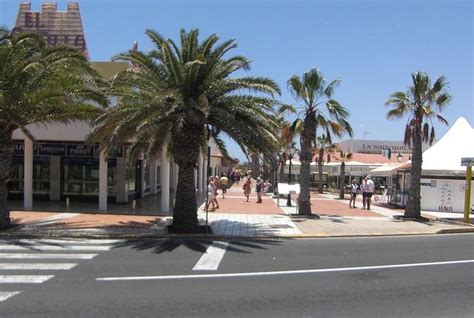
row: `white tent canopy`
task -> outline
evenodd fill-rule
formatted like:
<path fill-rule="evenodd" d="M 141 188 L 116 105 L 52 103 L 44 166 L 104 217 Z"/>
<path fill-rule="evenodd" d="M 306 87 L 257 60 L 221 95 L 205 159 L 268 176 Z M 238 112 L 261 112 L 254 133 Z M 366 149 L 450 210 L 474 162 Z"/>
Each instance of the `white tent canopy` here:
<path fill-rule="evenodd" d="M 423 163 L 422 165 L 423 175 L 465 175 L 466 167 L 461 167 L 461 157 L 474 157 L 474 130 L 464 117 L 459 117 L 456 121 L 444 136 L 434 145 L 423 153 Z"/>

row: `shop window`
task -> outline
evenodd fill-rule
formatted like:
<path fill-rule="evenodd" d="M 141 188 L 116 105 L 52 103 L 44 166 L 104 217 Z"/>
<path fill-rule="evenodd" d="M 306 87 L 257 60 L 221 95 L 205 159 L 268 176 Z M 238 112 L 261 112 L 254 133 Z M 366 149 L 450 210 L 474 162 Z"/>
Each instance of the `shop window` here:
<path fill-rule="evenodd" d="M 150 164 L 146 164 L 143 168 L 144 168 L 144 178 L 143 183 L 144 181 L 144 186 L 145 192 L 149 192 L 150 190 L 150 166 L 151 168 Z"/>
<path fill-rule="evenodd" d="M 45 194 L 49 193 L 50 185 L 50 162 L 49 158 L 43 158 L 34 158 L 33 163 L 33 194 Z M 20 159 L 14 159 L 10 175 L 10 180 L 8 186 L 9 192 L 16 193 L 22 193 L 24 190 L 24 163 L 22 158 Z"/>
<path fill-rule="evenodd" d="M 63 176 L 64 182 L 64 194 L 76 194 L 80 195 L 93 194 L 98 194 L 99 182 L 98 183 L 99 175 L 99 164 L 97 160 L 66 159 L 64 161 L 64 172 Z"/>
<path fill-rule="evenodd" d="M 132 193 L 137 191 L 137 186 L 136 182 L 137 178 L 137 170 L 135 165 L 130 165 L 127 169 L 128 190 L 130 192 L 132 192 Z"/>
<path fill-rule="evenodd" d="M 117 192 L 117 172 L 116 165 L 111 165 L 111 164 L 110 160 L 109 160 L 107 180 L 107 191 L 109 196 L 115 196 Z"/>
<path fill-rule="evenodd" d="M 99 195 L 99 178 L 100 174 L 99 167 L 99 161 L 95 159 L 73 159 L 67 158 L 63 160 L 63 183 L 64 185 L 63 194 L 68 195 Z M 116 165 L 114 159 L 109 159 L 108 165 L 107 186 L 108 195 L 115 195 L 116 191 Z"/>

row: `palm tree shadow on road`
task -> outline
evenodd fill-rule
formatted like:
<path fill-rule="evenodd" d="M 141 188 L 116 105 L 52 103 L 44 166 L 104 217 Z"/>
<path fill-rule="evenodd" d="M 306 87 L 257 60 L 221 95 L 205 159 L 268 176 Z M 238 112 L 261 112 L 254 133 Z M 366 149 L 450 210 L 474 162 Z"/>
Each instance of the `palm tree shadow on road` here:
<path fill-rule="evenodd" d="M 215 246 L 224 248 L 229 252 L 251 254 L 253 250 L 267 250 L 267 246 L 277 246 L 282 244 L 283 240 L 281 239 L 252 239 L 224 240 L 208 238 L 199 239 L 185 238 L 167 238 L 163 239 L 149 238 L 138 238 L 136 239 L 129 239 L 114 244 L 114 248 L 127 247 L 141 251 L 146 250 L 150 250 L 154 253 L 159 254 L 165 252 L 171 252 L 178 248 L 183 247 L 202 253 L 206 252 L 209 245 L 216 241 L 228 241 L 229 245 L 225 247 L 218 244 Z"/>

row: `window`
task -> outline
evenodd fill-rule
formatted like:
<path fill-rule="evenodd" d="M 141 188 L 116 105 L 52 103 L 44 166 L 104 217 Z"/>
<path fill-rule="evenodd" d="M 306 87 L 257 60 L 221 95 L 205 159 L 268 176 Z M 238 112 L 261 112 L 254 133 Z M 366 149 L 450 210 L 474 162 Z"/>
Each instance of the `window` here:
<path fill-rule="evenodd" d="M 33 159 L 33 193 L 40 194 L 45 194 L 49 193 L 50 185 L 50 162 L 49 157 L 38 157 Z M 21 193 L 24 191 L 24 163 L 23 158 L 14 158 L 13 163 L 10 174 L 10 180 L 8 186 L 10 192 Z"/>

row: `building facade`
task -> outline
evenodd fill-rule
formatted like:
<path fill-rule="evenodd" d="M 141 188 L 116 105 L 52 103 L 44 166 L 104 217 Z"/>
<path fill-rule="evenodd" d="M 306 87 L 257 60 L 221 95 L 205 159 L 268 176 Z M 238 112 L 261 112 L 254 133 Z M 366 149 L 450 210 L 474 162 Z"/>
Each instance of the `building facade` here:
<path fill-rule="evenodd" d="M 154 158 L 144 154 L 139 158 L 129 158 L 127 145 L 118 146 L 107 158 L 100 149 L 100 145 L 92 145 L 86 144 L 87 137 L 91 130 L 91 125 L 87 122 L 75 122 L 68 124 L 31 125 L 27 127 L 35 140 L 31 140 L 20 130 L 16 130 L 13 135 L 15 146 L 9 189 L 9 199 L 22 199 L 24 209 L 32 209 L 35 200 L 73 202 L 77 201 L 88 202 L 97 202 L 99 210 L 106 211 L 109 203 L 126 203 L 150 195 L 160 195 L 161 207 L 159 212 L 168 213 L 172 211 L 173 194 L 176 188 L 179 170 L 173 159 L 168 157 L 164 151 Z M 78 48 L 87 56 L 88 52 L 78 3 L 69 3 L 66 11 L 58 11 L 55 3 L 43 3 L 39 12 L 31 11 L 31 3 L 22 3 L 12 32 L 32 31 L 39 32 L 44 38 L 48 45 L 66 44 Z M 222 156 L 215 143 L 211 143 L 211 171 L 207 171 L 207 154 L 200 154 L 198 165 L 195 170 L 195 185 L 198 192 L 204 193 L 207 182 L 207 173 L 216 174 L 224 172 Z M 92 66 L 101 74 L 103 78 L 109 80 L 119 72 L 130 67 L 128 63 L 104 62 L 92 62 Z"/>

